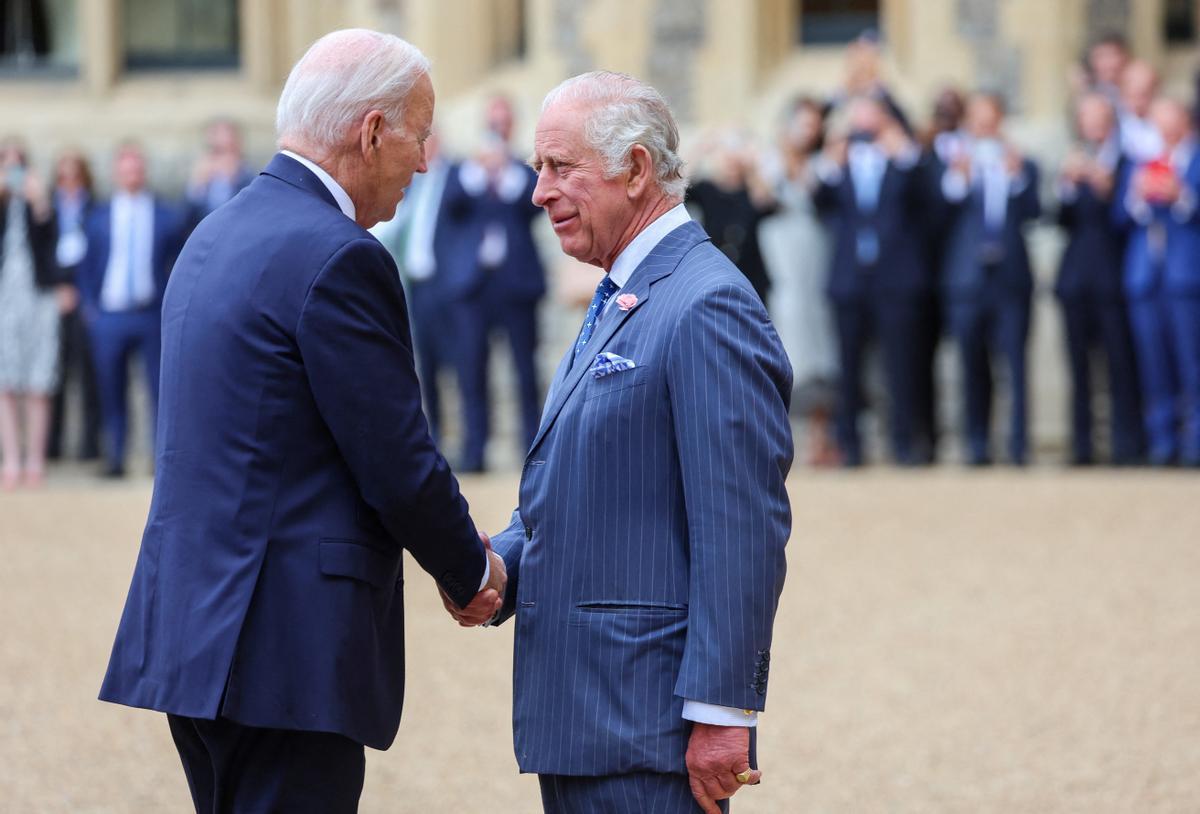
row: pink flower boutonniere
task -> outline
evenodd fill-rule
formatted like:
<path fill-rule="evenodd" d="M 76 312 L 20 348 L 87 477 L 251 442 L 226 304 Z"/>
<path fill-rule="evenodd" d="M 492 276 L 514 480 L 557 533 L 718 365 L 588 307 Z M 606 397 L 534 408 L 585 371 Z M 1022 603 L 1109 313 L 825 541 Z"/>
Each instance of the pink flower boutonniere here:
<path fill-rule="evenodd" d="M 637 304 L 638 298 L 635 294 L 626 294 L 618 295 L 616 302 L 618 308 L 622 311 L 629 311 Z"/>

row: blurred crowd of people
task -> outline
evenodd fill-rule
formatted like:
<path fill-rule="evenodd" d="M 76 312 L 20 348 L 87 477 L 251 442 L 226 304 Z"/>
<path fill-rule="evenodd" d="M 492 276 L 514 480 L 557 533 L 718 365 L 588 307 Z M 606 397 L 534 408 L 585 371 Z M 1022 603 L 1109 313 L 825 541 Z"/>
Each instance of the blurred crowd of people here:
<path fill-rule="evenodd" d="M 1005 391 L 1008 414 L 1005 458 L 1017 466 L 1030 460 L 1027 351 L 1036 285 L 1025 238 L 1029 225 L 1053 218 L 1067 237 L 1054 288 L 1063 318 L 1071 376 L 1069 463 L 1089 466 L 1103 458 L 1114 465 L 1200 465 L 1200 159 L 1190 107 L 1161 93 L 1154 68 L 1133 58 L 1120 35 L 1104 35 L 1089 48 L 1082 71 L 1072 77 L 1072 148 L 1044 185 L 1039 166 L 1005 134 L 1006 101 L 999 92 L 947 89 L 937 96 L 928 126 L 918 129 L 879 77 L 877 42 L 868 34 L 850 45 L 846 86 L 828 99 L 798 98 L 786 113 L 777 149 L 756 150 L 734 132 L 708 139 L 699 147 L 706 178 L 693 183 L 689 197 L 717 245 L 740 266 L 767 302 L 795 369 L 797 409 L 808 418 L 811 462 L 857 466 L 868 460 L 860 420 L 876 405 L 890 459 L 900 466 L 924 465 L 937 460 L 942 426 L 957 421 L 967 464 L 988 466 L 995 458 L 990 430 L 998 391 Z M 953 344 L 959 370 L 955 417 L 939 416 L 942 400 L 934 358 L 943 339 Z M 869 399 L 863 360 L 876 348 L 882 374 L 881 398 Z M 1095 414 L 1105 414 L 1109 430 L 1098 444 Z M 1106 394 L 1107 409 L 1092 408 Z"/>
<path fill-rule="evenodd" d="M 880 78 L 878 42 L 868 33 L 849 45 L 845 85 L 828 98 L 798 97 L 783 116 L 777 145 L 765 150 L 735 129 L 704 137 L 693 146 L 687 203 L 719 248 L 735 262 L 767 303 L 795 370 L 794 410 L 806 423 L 811 464 L 861 466 L 870 453 L 860 423 L 874 411 L 891 461 L 904 467 L 933 463 L 945 446 L 942 427 L 958 423 L 965 462 L 985 466 L 996 456 L 990 435 L 994 403 L 1008 405 L 1005 459 L 1018 466 L 1029 461 L 1027 348 L 1036 286 L 1025 238 L 1031 223 L 1053 219 L 1067 236 L 1054 288 L 1061 310 L 1071 382 L 1069 462 L 1200 466 L 1200 162 L 1192 110 L 1160 92 L 1158 74 L 1114 34 L 1097 40 L 1073 76 L 1072 147 L 1051 178 L 1005 134 L 1006 101 L 999 93 L 948 88 L 937 96 L 927 126 L 917 126 Z M 253 179 L 234 122 L 211 122 L 182 201 L 167 201 L 147 188 L 146 154 L 136 142 L 121 143 L 113 158 L 111 199 L 98 200 L 87 160 L 76 150 L 60 154 L 49 182 L 35 172 L 20 141 L 0 143 L 0 478 L 5 489 L 42 483 L 48 458 L 99 459 L 108 478 L 125 474 L 131 356 L 144 363 L 152 435 L 158 376 L 161 296 L 175 256 L 194 225 Z M 547 285 L 533 230 L 540 212 L 530 201 L 537 178 L 512 145 L 514 109 L 509 98 L 494 95 L 485 103 L 483 145 L 469 157 L 454 161 L 440 150 L 436 134 L 427 143 L 428 172 L 415 177 L 394 219 L 373 230 L 396 259 L 408 296 L 414 341 L 430 422 L 436 438 L 446 425 L 441 387 L 453 380 L 461 409 L 459 471 L 484 472 L 491 426 L 490 349 L 498 336 L 510 347 L 520 453 L 536 434 L 543 392 L 537 369 L 538 309 Z M 934 361 L 943 341 L 954 345 L 960 390 L 945 399 Z M 870 352 L 877 351 L 882 387 L 869 387 Z M 938 414 L 946 401 L 958 405 L 953 417 Z M 1105 416 L 1108 432 L 1098 433 L 1095 415 Z"/>
<path fill-rule="evenodd" d="M 165 284 L 177 253 L 194 225 L 245 186 L 253 175 L 243 157 L 239 131 L 231 121 L 215 121 L 206 129 L 206 150 L 197 161 L 183 202 L 167 201 L 148 188 L 146 152 L 133 140 L 119 144 L 112 161 L 111 198 L 99 200 L 88 160 L 77 150 L 64 151 L 56 160 L 52 179 L 46 180 L 31 167 L 25 145 L 11 137 L 0 144 L 0 319 L 0 485 L 6 490 L 43 483 L 47 459 L 102 460 L 101 475 L 112 478 L 125 475 L 129 410 L 129 364 L 136 355 L 143 365 L 150 415 L 146 431 L 152 441 L 160 355 L 160 308 Z M 74 422 L 65 420 L 69 409 L 79 409 Z M 68 394 L 78 396 L 78 408 L 68 404 Z M 68 426 L 78 429 L 78 437 L 68 438 Z"/>

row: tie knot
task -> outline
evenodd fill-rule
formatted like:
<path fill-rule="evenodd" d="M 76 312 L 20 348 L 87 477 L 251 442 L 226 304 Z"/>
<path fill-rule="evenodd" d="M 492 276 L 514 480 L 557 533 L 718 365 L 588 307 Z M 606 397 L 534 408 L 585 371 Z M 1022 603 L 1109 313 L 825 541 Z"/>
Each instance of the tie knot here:
<path fill-rule="evenodd" d="M 594 301 L 604 304 L 619 288 L 608 275 L 605 275 L 597 287 L 594 299 Z"/>

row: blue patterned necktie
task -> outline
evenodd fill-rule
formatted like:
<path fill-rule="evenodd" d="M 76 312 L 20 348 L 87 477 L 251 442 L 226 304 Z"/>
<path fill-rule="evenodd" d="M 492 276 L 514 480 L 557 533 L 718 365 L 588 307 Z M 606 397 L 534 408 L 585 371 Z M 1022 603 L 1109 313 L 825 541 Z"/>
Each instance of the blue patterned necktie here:
<path fill-rule="evenodd" d="M 585 319 L 574 348 L 573 364 L 593 334 L 595 326 L 599 319 L 607 302 L 619 288 L 606 274 L 599 284 L 586 314 Z"/>

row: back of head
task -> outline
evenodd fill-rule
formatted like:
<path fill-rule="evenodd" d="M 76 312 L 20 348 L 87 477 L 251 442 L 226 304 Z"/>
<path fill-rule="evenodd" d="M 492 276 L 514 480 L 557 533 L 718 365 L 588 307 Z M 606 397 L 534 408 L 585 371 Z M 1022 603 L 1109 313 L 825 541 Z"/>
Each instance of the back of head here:
<path fill-rule="evenodd" d="M 276 120 L 277 141 L 281 148 L 299 147 L 323 156 L 335 153 L 342 147 L 351 132 L 371 110 L 380 110 L 389 124 L 395 126 L 402 121 L 407 97 L 422 76 L 430 72 L 428 59 L 416 47 L 396 36 L 364 29 L 347 29 L 330 33 L 317 40 L 293 67 L 279 99 Z"/>
<path fill-rule="evenodd" d="M 682 198 L 687 186 L 683 173 L 683 162 L 679 155 L 679 131 L 667 102 L 656 89 L 628 75 L 606 71 L 592 71 L 566 80 L 548 93 L 543 102 L 542 112 L 557 104 L 573 104 L 582 107 L 585 115 L 584 136 L 589 146 L 601 156 L 607 177 L 613 177 L 628 168 L 632 149 L 636 144 L 644 147 L 653 161 L 658 186 L 665 195 L 672 198 Z"/>

